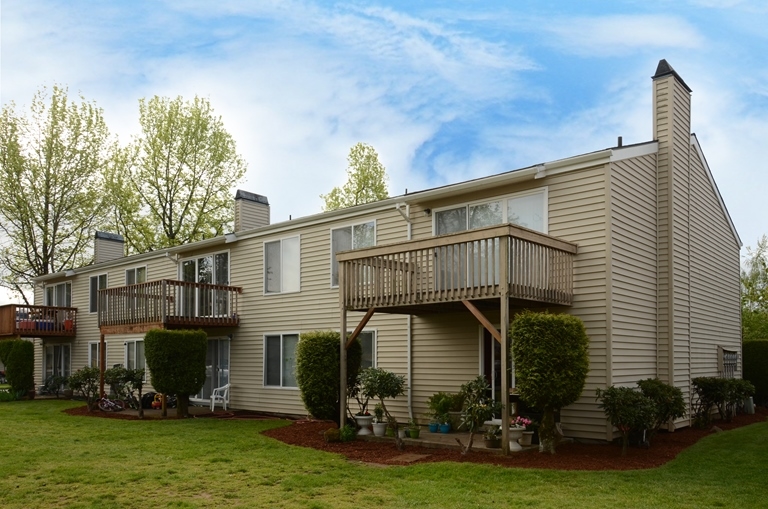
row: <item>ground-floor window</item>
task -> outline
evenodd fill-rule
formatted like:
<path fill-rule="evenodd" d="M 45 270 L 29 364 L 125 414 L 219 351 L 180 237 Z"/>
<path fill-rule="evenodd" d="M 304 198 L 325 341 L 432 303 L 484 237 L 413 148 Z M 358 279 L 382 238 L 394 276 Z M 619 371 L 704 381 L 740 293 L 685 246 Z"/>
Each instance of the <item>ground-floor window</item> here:
<path fill-rule="evenodd" d="M 71 366 L 71 345 L 67 344 L 60 344 L 56 345 L 45 345 L 44 373 L 44 380 L 51 376 L 58 376 L 69 377 Z"/>
<path fill-rule="evenodd" d="M 213 389 L 224 386 L 229 383 L 230 362 L 230 342 L 229 338 L 224 338 L 220 339 L 209 339 L 206 357 L 206 379 L 203 387 L 194 399 L 205 400 L 209 400 Z"/>
<path fill-rule="evenodd" d="M 491 387 L 492 395 L 495 400 L 500 401 L 502 392 L 501 387 L 501 346 L 499 342 L 495 340 L 487 330 L 483 329 L 482 350 L 482 373 Z"/>
<path fill-rule="evenodd" d="M 295 372 L 296 354 L 296 350 L 299 338 L 298 334 L 275 334 L 273 335 L 265 335 L 264 374 L 264 385 L 276 387 L 297 387 Z"/>
<path fill-rule="evenodd" d="M 88 366 L 92 367 L 99 368 L 99 362 L 100 358 L 99 354 L 100 348 L 100 341 L 89 341 L 88 356 Z"/>
<path fill-rule="evenodd" d="M 144 342 L 143 340 L 136 340 L 134 341 L 127 341 L 125 344 L 125 367 L 128 369 L 146 369 L 145 363 Z"/>
<path fill-rule="evenodd" d="M 361 369 L 376 367 L 376 343 L 375 339 L 376 335 L 374 331 L 362 331 L 358 337 L 362 345 Z"/>

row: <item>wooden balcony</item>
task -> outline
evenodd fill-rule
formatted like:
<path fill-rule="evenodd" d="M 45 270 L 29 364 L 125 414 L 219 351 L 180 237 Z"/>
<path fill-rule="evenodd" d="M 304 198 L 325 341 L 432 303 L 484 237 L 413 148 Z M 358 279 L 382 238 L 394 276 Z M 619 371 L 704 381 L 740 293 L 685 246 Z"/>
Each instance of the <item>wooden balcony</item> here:
<path fill-rule="evenodd" d="M 76 337 L 77 308 L 48 306 L 31 306 L 18 304 L 0 305 L 0 338 L 7 337 Z"/>
<path fill-rule="evenodd" d="M 102 334 L 112 334 L 145 332 L 152 328 L 219 328 L 239 326 L 238 299 L 243 289 L 238 287 L 187 282 L 166 279 L 132 285 L 103 289 L 99 291 L 98 321 Z"/>
<path fill-rule="evenodd" d="M 571 305 L 573 296 L 573 259 L 577 251 L 577 245 L 515 225 L 501 225 L 414 241 L 338 253 L 341 303 L 345 309 L 362 311 L 374 308 L 379 311 L 416 314 L 449 310 L 462 301 L 495 302 L 504 295 L 523 304 Z"/>

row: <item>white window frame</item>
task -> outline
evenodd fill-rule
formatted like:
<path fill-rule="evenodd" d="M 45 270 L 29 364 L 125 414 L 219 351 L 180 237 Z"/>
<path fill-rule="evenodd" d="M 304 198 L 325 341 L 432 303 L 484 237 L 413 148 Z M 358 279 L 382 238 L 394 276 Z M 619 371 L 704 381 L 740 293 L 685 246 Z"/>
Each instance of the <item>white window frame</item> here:
<path fill-rule="evenodd" d="M 301 235 L 295 235 L 263 242 L 262 248 L 263 258 L 263 296 L 275 295 L 297 293 L 301 293 Z M 298 243 L 298 273 L 299 277 L 298 286 L 299 284 L 298 290 L 284 291 L 284 284 L 283 277 L 285 273 L 284 268 L 285 267 L 283 255 L 283 241 L 297 239 Z M 280 291 L 267 291 L 267 252 L 266 245 L 280 242 L 280 262 L 281 272 Z"/>
<path fill-rule="evenodd" d="M 543 194 L 543 209 L 542 214 L 543 230 L 539 233 L 548 234 L 548 186 L 544 186 L 538 188 L 479 200 L 468 202 L 458 203 L 443 207 L 433 209 L 432 214 L 432 230 L 433 236 L 437 236 L 437 213 L 448 210 L 458 209 L 462 207 L 466 209 L 466 214 L 467 222 L 465 231 L 470 231 L 469 226 L 469 207 L 486 204 L 498 201 L 502 203 L 502 221 L 499 225 L 508 224 L 508 208 L 507 204 L 508 200 L 516 198 L 521 198 L 538 194 Z"/>
<path fill-rule="evenodd" d="M 215 341 L 219 342 L 226 341 L 228 344 L 227 355 L 228 377 L 229 383 L 231 386 L 231 375 L 232 371 L 231 362 L 231 358 L 232 336 L 215 336 L 208 338 L 208 341 Z M 202 388 L 196 395 L 190 395 L 190 401 L 201 403 L 210 403 L 210 398 L 203 398 L 199 396 L 204 392 Z M 212 389 L 219 388 L 218 381 L 216 384 L 212 384 Z M 229 391 L 227 394 L 227 402 L 229 405 Z M 208 378 L 208 374 L 206 372 L 206 379 Z M 207 361 L 207 352 L 206 354 L 206 363 Z"/>
<path fill-rule="evenodd" d="M 46 285 L 44 289 L 44 302 L 46 306 L 67 307 L 71 307 L 72 301 L 72 285 L 71 281 L 65 281 L 59 283 L 50 285 Z M 59 303 L 57 296 L 57 287 L 61 285 L 69 285 L 69 292 L 68 292 L 70 299 L 70 303 Z M 48 296 L 48 290 L 52 288 L 54 302 L 50 302 Z M 67 293 L 65 290 L 65 294 Z"/>
<path fill-rule="evenodd" d="M 365 334 L 369 333 L 372 337 L 372 350 L 371 354 L 372 368 L 377 368 L 377 359 L 378 329 L 365 329 L 359 334 Z M 354 331 L 350 330 L 346 333 L 349 335 Z"/>
<path fill-rule="evenodd" d="M 137 343 L 144 343 L 144 339 L 135 339 L 133 340 L 126 340 L 124 343 L 124 361 L 123 365 L 126 369 L 144 369 L 144 376 L 143 380 L 146 381 L 147 379 L 146 355 L 144 353 L 144 366 L 142 367 L 136 366 L 132 368 L 128 365 L 128 349 L 130 344 L 133 344 L 134 352 L 134 362 L 136 359 L 136 352 L 135 348 Z"/>
<path fill-rule="evenodd" d="M 97 358 L 95 359 L 96 363 L 95 362 L 95 367 L 99 368 L 99 358 L 98 358 L 100 347 L 100 341 L 88 341 L 88 367 L 94 367 L 92 352 L 92 348 L 95 344 L 96 348 L 96 352 Z M 108 353 L 107 343 L 105 341 L 105 353 Z M 105 360 L 109 358 L 105 356 Z"/>
<path fill-rule="evenodd" d="M 287 386 L 283 385 L 283 364 L 284 338 L 285 336 L 294 335 L 297 337 L 297 350 L 300 339 L 300 332 L 275 332 L 273 333 L 265 333 L 263 336 L 263 351 L 262 355 L 263 363 L 263 377 L 262 382 L 264 388 L 286 390 L 298 390 L 298 382 L 296 386 Z M 275 336 L 280 336 L 280 385 L 268 385 L 267 380 L 267 337 L 272 337 Z"/>
<path fill-rule="evenodd" d="M 338 266 L 338 262 L 335 257 L 335 253 L 333 250 L 333 231 L 348 228 L 354 229 L 354 227 L 370 223 L 373 223 L 373 245 L 368 247 L 375 247 L 377 243 L 378 224 L 376 219 L 372 219 L 370 220 L 360 221 L 337 226 L 330 229 L 329 234 L 330 264 L 330 288 L 335 289 L 339 287 L 338 283 L 334 284 L 333 277 L 334 266 Z M 353 245 L 350 249 L 359 249 Z M 354 241 L 354 234 L 352 234 L 352 241 Z"/>
<path fill-rule="evenodd" d="M 47 378 L 48 363 L 47 358 L 47 349 L 50 348 L 61 347 L 65 347 L 69 349 L 69 365 L 64 367 L 64 375 L 67 376 L 66 373 L 70 375 L 72 374 L 72 350 L 73 352 L 72 344 L 68 343 L 49 343 L 43 344 L 42 373 L 42 378 L 44 382 Z M 54 371 L 53 367 L 51 371 Z"/>
<path fill-rule="evenodd" d="M 197 278 L 199 274 L 199 269 L 198 260 L 201 258 L 212 257 L 214 261 L 214 267 L 213 272 L 215 278 L 215 256 L 221 254 L 227 253 L 227 283 L 223 284 L 216 281 L 211 284 L 216 285 L 231 286 L 231 275 L 232 257 L 229 249 L 203 253 L 179 259 L 177 265 L 178 281 L 184 282 L 183 275 L 183 268 L 184 262 L 194 261 L 195 265 L 195 283 L 198 283 Z M 196 318 L 204 315 L 200 315 L 199 302 L 199 291 L 196 291 L 194 299 L 195 304 L 194 315 Z M 214 313 L 214 316 L 219 316 Z"/>
<path fill-rule="evenodd" d="M 132 283 L 128 283 L 128 273 L 133 271 L 134 277 L 134 281 L 136 281 L 136 277 L 138 269 L 144 269 L 144 282 L 148 281 L 148 269 L 146 264 L 142 266 L 138 266 L 126 269 L 125 272 L 125 285 L 128 286 L 132 284 L 141 284 L 136 282 Z"/>
<path fill-rule="evenodd" d="M 99 290 L 108 288 L 109 280 L 108 273 L 103 273 L 101 274 L 97 274 L 89 277 L 89 314 L 94 314 L 98 313 L 98 292 Z M 102 277 L 104 277 L 105 284 L 103 288 L 101 287 L 99 282 Z M 93 283 L 94 279 L 97 281 L 96 286 L 97 286 L 95 294 L 94 293 Z M 95 306 L 93 306 L 94 302 L 95 297 Z"/>

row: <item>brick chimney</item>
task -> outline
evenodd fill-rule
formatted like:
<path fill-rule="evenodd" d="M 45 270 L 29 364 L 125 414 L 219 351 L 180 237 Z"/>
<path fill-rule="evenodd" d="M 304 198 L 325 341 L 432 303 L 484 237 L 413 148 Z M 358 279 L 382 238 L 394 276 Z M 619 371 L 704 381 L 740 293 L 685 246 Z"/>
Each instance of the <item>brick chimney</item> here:
<path fill-rule="evenodd" d="M 234 231 L 238 232 L 266 226 L 270 224 L 270 207 L 267 197 L 241 190 L 237 190 L 235 198 Z"/>
<path fill-rule="evenodd" d="M 124 238 L 120 235 L 112 233 L 95 231 L 94 254 L 94 263 L 96 264 L 120 258 L 124 256 Z"/>

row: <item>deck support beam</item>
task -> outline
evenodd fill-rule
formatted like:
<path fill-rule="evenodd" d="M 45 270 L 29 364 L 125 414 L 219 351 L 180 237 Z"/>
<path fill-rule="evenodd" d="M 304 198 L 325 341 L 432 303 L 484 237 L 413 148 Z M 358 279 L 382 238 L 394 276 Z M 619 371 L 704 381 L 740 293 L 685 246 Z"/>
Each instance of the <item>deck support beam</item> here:
<path fill-rule="evenodd" d="M 370 308 L 366 313 L 359 324 L 347 339 L 346 342 L 345 347 L 347 350 L 363 330 L 375 312 L 375 308 Z"/>
<path fill-rule="evenodd" d="M 473 315 L 493 337 L 493 338 L 500 343 L 502 343 L 502 338 L 501 334 L 482 313 L 474 304 L 467 300 L 462 300 L 462 302 L 465 306 Z"/>

